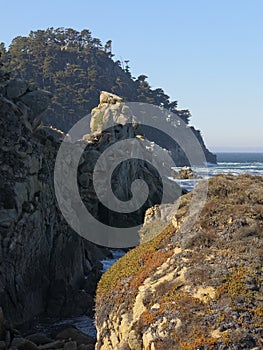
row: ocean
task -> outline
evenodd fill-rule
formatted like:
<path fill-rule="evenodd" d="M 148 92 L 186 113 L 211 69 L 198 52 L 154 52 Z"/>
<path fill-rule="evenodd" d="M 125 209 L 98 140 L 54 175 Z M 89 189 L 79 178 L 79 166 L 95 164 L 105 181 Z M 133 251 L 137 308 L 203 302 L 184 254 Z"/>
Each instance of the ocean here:
<path fill-rule="evenodd" d="M 230 173 L 236 175 L 247 173 L 253 175 L 263 175 L 263 153 L 217 153 L 217 158 L 218 164 L 216 167 L 209 169 L 209 174 L 212 176 L 221 173 L 222 174 Z"/>
<path fill-rule="evenodd" d="M 228 174 L 230 173 L 235 175 L 244 174 L 249 174 L 258 176 L 263 175 L 263 153 L 216 153 L 218 164 L 209 164 L 205 167 L 193 167 L 194 172 L 195 171 L 204 178 L 208 178 L 220 174 Z M 46 331 L 63 324 L 71 324 L 81 331 L 91 336 L 96 337 L 96 331 L 93 319 L 87 316 L 79 316 L 81 317 L 70 318 L 59 322 L 55 322 L 51 325 L 51 320 L 47 320 L 47 323 L 38 324 L 35 331 Z M 102 272 L 105 272 L 118 259 L 126 253 L 120 249 L 112 249 L 112 257 L 101 261 L 102 265 L 103 265 Z M 181 186 L 189 191 L 193 189 L 196 183 L 203 180 L 175 180 Z M 176 170 L 180 170 L 182 168 L 173 168 Z"/>
<path fill-rule="evenodd" d="M 209 178 L 219 174 L 234 174 L 232 175 L 249 174 L 259 176 L 263 176 L 263 153 L 216 153 L 217 159 L 218 164 L 209 164 L 205 167 L 193 167 L 191 168 L 204 178 Z M 190 191 L 194 188 L 195 184 L 202 180 L 175 180 L 180 186 L 189 191 Z M 175 167 L 174 170 L 177 171 L 181 169 Z"/>

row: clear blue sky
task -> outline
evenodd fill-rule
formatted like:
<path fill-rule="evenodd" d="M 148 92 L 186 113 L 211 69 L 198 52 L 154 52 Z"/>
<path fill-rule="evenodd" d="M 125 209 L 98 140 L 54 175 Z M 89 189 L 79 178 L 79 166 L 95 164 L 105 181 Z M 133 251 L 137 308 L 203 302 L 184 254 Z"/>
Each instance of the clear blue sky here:
<path fill-rule="evenodd" d="M 133 77 L 143 73 L 148 76 L 150 85 L 155 88 L 162 87 L 172 98 L 179 101 L 179 108 L 189 108 L 192 114 L 192 124 L 201 130 L 207 144 L 211 148 L 233 147 L 263 149 L 263 8 L 263 0 L 164 0 L 160 1 L 116 0 L 82 0 L 70 1 L 53 0 L 39 1 L 26 0 L 22 1 L 5 1 L 0 14 L 0 39 L 8 46 L 13 38 L 19 35 L 28 35 L 30 30 L 43 29 L 50 27 L 69 27 L 79 30 L 86 28 L 91 30 L 93 36 L 101 39 L 103 43 L 110 38 L 113 42 L 114 59 L 129 59 Z"/>

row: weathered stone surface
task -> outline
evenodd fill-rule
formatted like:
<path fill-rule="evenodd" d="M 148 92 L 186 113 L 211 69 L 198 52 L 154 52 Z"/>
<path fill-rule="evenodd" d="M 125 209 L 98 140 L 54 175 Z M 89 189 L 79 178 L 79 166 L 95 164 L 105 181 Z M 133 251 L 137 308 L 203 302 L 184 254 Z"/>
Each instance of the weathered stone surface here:
<path fill-rule="evenodd" d="M 21 80 L 10 80 L 7 85 L 6 88 L 6 92 L 7 98 L 11 99 L 18 98 L 25 94 L 26 93 L 28 88 L 28 84 L 25 81 Z"/>
<path fill-rule="evenodd" d="M 95 286 L 101 274 L 97 261 L 98 248 L 92 248 L 93 244 L 86 245 L 83 239 L 74 232 L 65 222 L 57 207 L 54 190 L 53 177 L 54 164 L 59 146 L 65 135 L 61 132 L 53 128 L 42 127 L 34 130 L 39 120 L 39 113 L 43 112 L 50 99 L 50 94 L 39 90 L 24 93 L 27 86 L 20 81 L 4 82 L 9 86 L 8 95 L 6 89 L 1 90 L 0 100 L 0 201 L 0 307 L 2 306 L 6 318 L 17 325 L 29 320 L 40 313 L 49 312 L 58 316 L 69 316 L 75 312 L 79 315 L 85 312 L 92 313 Z M 83 284 L 91 282 L 87 292 L 81 291 Z M 90 272 L 86 267 L 86 256 L 89 256 Z M 98 256 L 106 256 L 103 249 Z"/>
<path fill-rule="evenodd" d="M 0 340 L 3 340 L 4 334 L 4 317 L 3 312 L 1 306 L 0 309 Z"/>
<path fill-rule="evenodd" d="M 114 104 L 123 102 L 123 99 L 120 97 L 114 94 L 104 91 L 103 90 L 100 94 L 100 104 L 104 104 L 102 103 L 109 104 Z"/>
<path fill-rule="evenodd" d="M 15 209 L 2 209 L 4 210 L 0 210 L 0 226 L 5 227 L 10 227 L 12 224 L 17 218 L 17 213 Z"/>
<path fill-rule="evenodd" d="M 65 342 L 64 349 L 65 350 L 77 350 L 77 343 L 75 341 L 71 341 L 66 343 Z"/>
<path fill-rule="evenodd" d="M 88 138 L 86 134 L 82 142 L 87 142 L 87 147 L 82 156 L 79 168 L 78 182 L 80 186 L 80 193 L 89 212 L 104 223 L 117 227 L 128 227 L 135 226 L 143 222 L 144 215 L 146 210 L 157 203 L 164 202 L 173 202 L 181 194 L 181 190 L 176 183 L 168 180 L 167 175 L 170 175 L 170 170 L 172 162 L 169 152 L 154 143 L 147 140 L 141 134 L 141 130 L 136 119 L 131 110 L 121 99 L 116 96 L 106 92 L 102 92 L 99 106 L 93 109 L 91 115 L 90 127 L 93 133 Z M 107 193 L 107 183 L 105 180 L 109 175 L 109 170 L 114 162 L 123 159 L 128 158 L 128 160 L 120 163 L 112 177 L 112 188 L 115 196 L 124 202 L 129 200 L 131 196 L 131 187 L 135 179 L 139 179 L 144 180 L 148 187 L 149 193 L 147 200 L 139 206 L 140 209 L 135 211 L 129 210 L 133 214 L 121 215 L 117 212 L 105 209 L 99 210 L 100 204 L 93 187 L 94 169 L 97 161 L 104 152 L 108 152 L 106 157 L 100 161 L 100 165 L 97 169 L 99 175 L 96 178 L 96 191 L 103 196 Z M 134 195 L 134 200 L 140 202 L 140 198 Z M 140 193 L 146 193 L 143 188 Z M 124 142 L 128 140 L 128 144 Z M 117 147 L 114 146 L 116 142 Z"/>
<path fill-rule="evenodd" d="M 213 349 L 217 350 L 234 349 L 260 349 L 262 345 L 262 306 L 263 278 L 262 274 L 263 194 L 263 177 L 244 175 L 239 176 L 227 175 L 220 175 L 209 180 L 207 198 L 201 213 L 192 223 L 193 215 L 187 216 L 193 196 L 206 189 L 206 183 L 202 182 L 197 185 L 194 191 L 181 197 L 178 209 L 164 230 L 152 240 L 130 251 L 102 276 L 98 286 L 96 302 L 97 350 L 134 349 L 148 350 L 153 349 Z M 161 214 L 156 207 L 152 214 L 159 220 Z"/>
<path fill-rule="evenodd" d="M 21 97 L 21 101 L 24 103 L 31 109 L 34 116 L 38 116 L 46 110 L 50 102 L 52 95 L 51 93 L 43 90 L 37 90 L 29 92 Z"/>
<path fill-rule="evenodd" d="M 39 349 L 43 350 L 54 349 L 59 349 L 64 348 L 65 343 L 63 341 L 57 340 L 59 341 L 55 341 L 42 345 L 39 346 Z"/>
<path fill-rule="evenodd" d="M 95 347 L 94 344 L 91 344 L 87 345 L 81 344 L 78 348 L 78 350 L 94 350 Z"/>
<path fill-rule="evenodd" d="M 127 136 L 133 137 L 134 133 L 140 133 L 137 124 L 136 126 L 136 121 L 129 108 L 123 102 L 121 98 L 113 94 L 103 91 L 100 96 L 100 103 L 97 107 L 93 109 L 91 115 L 90 128 L 93 134 L 94 132 L 100 133 L 103 128 L 106 129 L 113 126 L 115 124 L 119 124 L 123 126 L 121 132 L 123 136 L 125 132 Z M 131 126 L 123 127 L 129 123 L 135 128 L 129 127 Z M 112 134 L 116 134 L 120 130 L 114 130 Z"/>
<path fill-rule="evenodd" d="M 36 344 L 35 344 L 27 339 L 23 338 L 14 338 L 11 344 L 11 348 L 17 348 L 19 350 L 37 350 L 39 349 Z"/>
<path fill-rule="evenodd" d="M 183 167 L 177 172 L 173 171 L 172 170 L 172 175 L 174 178 L 181 179 L 200 179 L 201 177 L 194 171 L 189 167 L 187 166 Z"/>
<path fill-rule="evenodd" d="M 29 335 L 25 338 L 36 344 L 37 345 L 41 345 L 45 344 L 50 343 L 53 341 L 43 333 L 36 333 Z"/>
<path fill-rule="evenodd" d="M 86 345 L 95 343 L 95 340 L 91 337 L 87 335 L 86 335 L 75 328 L 73 327 L 68 327 L 57 334 L 56 338 L 62 340 L 68 340 L 70 339 L 74 341 L 78 346 L 82 344 Z"/>

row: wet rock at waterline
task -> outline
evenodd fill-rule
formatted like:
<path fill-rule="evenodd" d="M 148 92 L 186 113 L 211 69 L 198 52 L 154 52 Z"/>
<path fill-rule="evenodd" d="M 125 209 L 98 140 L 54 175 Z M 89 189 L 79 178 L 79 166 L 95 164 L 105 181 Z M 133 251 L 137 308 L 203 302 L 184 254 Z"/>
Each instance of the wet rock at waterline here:
<path fill-rule="evenodd" d="M 79 349 L 84 350 L 94 350 L 95 344 L 95 339 L 81 332 L 74 327 L 70 326 L 64 326 L 62 330 L 58 331 L 53 337 L 49 337 L 42 333 L 33 333 L 28 335 L 24 335 L 20 334 L 17 330 L 11 327 L 9 323 L 5 319 L 2 312 L 2 310 L 0 307 L 0 349 L 6 350 L 6 349 L 29 350 L 49 350 L 54 349 L 75 350 Z"/>

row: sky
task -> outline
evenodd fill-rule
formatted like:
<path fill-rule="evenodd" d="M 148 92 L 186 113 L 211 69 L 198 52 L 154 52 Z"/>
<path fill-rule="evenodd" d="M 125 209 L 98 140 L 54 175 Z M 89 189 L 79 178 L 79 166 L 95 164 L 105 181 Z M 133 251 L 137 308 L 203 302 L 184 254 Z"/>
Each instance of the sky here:
<path fill-rule="evenodd" d="M 263 151 L 263 0 L 143 0 L 108 0 L 42 1 L 0 1 L 1 6 L 0 23 L 0 41 L 8 46 L 13 38 L 20 35 L 27 36 L 31 30 L 62 27 L 71 28 L 78 30 L 89 29 L 94 37 L 100 38 L 103 44 L 111 38 L 113 45 L 114 60 L 130 60 L 131 74 L 136 77 L 141 74 L 148 76 L 148 81 L 153 88 L 161 87 L 173 100 L 177 100 L 179 109 L 189 109 L 192 115 L 191 124 L 201 131 L 207 145 L 212 151 Z"/>

